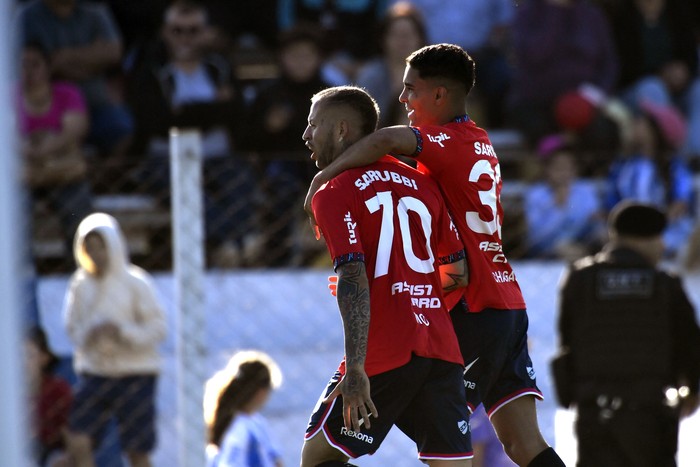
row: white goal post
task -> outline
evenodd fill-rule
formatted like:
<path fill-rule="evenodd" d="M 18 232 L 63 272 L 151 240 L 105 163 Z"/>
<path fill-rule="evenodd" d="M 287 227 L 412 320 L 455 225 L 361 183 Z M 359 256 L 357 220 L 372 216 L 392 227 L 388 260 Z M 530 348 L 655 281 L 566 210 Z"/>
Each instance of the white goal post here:
<path fill-rule="evenodd" d="M 0 160 L 0 347 L 0 410 L 2 414 L 0 425 L 0 438 L 4 446 L 0 449 L 0 466 L 30 466 L 27 442 L 29 412 L 24 395 L 22 328 L 25 308 L 20 301 L 20 291 L 24 290 L 23 277 L 26 267 L 21 256 L 23 250 L 21 242 L 27 238 L 21 230 L 25 223 L 20 222 L 19 155 L 15 132 L 14 107 L 13 95 L 15 90 L 13 69 L 14 55 L 14 31 L 11 27 L 13 1 L 0 0 L 0 86 L 0 108 L 5 109 L 0 114 L 0 145 L 4 150 Z"/>

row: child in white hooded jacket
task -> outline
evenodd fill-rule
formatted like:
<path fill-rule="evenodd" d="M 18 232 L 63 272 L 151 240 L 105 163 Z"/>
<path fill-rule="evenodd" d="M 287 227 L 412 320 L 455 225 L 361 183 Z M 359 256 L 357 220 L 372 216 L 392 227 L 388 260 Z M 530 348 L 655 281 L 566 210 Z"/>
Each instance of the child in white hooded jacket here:
<path fill-rule="evenodd" d="M 120 444 L 132 466 L 150 466 L 149 454 L 155 446 L 155 390 L 160 367 L 159 344 L 166 336 L 165 316 L 150 275 L 130 262 L 125 241 L 118 222 L 111 215 L 96 213 L 86 217 L 78 227 L 74 242 L 74 255 L 78 268 L 71 277 L 64 304 L 64 317 L 67 330 L 74 347 L 74 369 L 79 378 L 67 436 L 68 451 L 77 466 L 94 466 L 92 451 L 99 443 L 108 421 L 114 415 L 119 428 Z"/>

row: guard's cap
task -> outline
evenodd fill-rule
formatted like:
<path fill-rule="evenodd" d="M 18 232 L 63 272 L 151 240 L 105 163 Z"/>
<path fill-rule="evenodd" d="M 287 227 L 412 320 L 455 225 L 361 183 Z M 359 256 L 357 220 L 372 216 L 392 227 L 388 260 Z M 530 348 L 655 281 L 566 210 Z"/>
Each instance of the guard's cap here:
<path fill-rule="evenodd" d="M 637 237 L 652 237 L 661 235 L 667 225 L 667 217 L 661 210 L 653 205 L 635 201 L 623 200 L 616 205 L 612 210 L 609 216 L 609 227 L 619 235 Z"/>

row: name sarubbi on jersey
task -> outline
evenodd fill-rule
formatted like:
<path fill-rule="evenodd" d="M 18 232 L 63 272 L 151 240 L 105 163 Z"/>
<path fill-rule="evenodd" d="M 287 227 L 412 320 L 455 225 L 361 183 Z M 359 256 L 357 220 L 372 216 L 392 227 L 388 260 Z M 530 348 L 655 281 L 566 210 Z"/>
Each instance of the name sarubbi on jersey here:
<path fill-rule="evenodd" d="M 355 186 L 359 188 L 362 191 L 369 187 L 373 182 L 378 181 L 388 182 L 389 181 L 409 187 L 418 190 L 417 184 L 415 180 L 390 170 L 385 170 L 381 171 L 377 170 L 368 170 L 359 178 L 355 180 Z"/>
<path fill-rule="evenodd" d="M 492 145 L 488 143 L 478 142 L 474 142 L 474 148 L 475 154 L 479 155 L 483 155 L 491 157 L 496 157 L 495 151 Z"/>

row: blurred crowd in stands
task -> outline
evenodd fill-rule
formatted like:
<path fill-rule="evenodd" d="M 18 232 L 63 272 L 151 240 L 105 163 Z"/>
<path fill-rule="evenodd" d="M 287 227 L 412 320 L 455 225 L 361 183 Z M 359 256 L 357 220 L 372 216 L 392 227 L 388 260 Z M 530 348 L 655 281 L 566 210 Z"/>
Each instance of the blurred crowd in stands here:
<path fill-rule="evenodd" d="M 468 112 L 478 125 L 489 130 L 503 164 L 516 162 L 526 168 L 504 178 L 506 196 L 509 184 L 521 186 L 520 201 L 504 231 L 512 258 L 573 259 L 597 249 L 605 240 L 604 218 L 619 199 L 630 198 L 656 203 L 668 212 L 672 221 L 666 234 L 668 259 L 692 266 L 700 262 L 699 193 L 700 168 L 700 2 L 679 0 L 261 0 L 253 2 L 173 0 L 27 0 L 16 3 L 15 30 L 18 36 L 17 109 L 29 202 L 44 200 L 58 216 L 68 245 L 79 221 L 92 211 L 96 192 L 145 192 L 167 208 L 169 202 L 168 137 L 170 127 L 199 128 L 202 134 L 206 238 L 210 265 L 266 267 L 312 265 L 321 249 L 311 244 L 301 202 L 315 170 L 301 139 L 312 94 L 326 86 L 344 84 L 362 85 L 378 100 L 382 113 L 381 126 L 407 122 L 399 100 L 406 55 L 427 43 L 451 42 L 464 47 L 477 61 L 477 78 Z M 499 134 L 511 132 L 519 135 L 521 148 L 515 162 L 499 150 Z M 120 175 L 120 184 L 109 183 Z"/>

